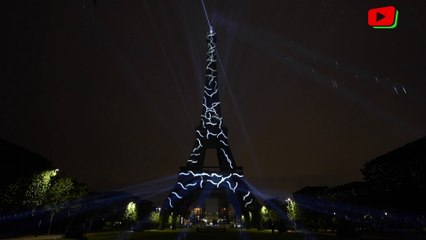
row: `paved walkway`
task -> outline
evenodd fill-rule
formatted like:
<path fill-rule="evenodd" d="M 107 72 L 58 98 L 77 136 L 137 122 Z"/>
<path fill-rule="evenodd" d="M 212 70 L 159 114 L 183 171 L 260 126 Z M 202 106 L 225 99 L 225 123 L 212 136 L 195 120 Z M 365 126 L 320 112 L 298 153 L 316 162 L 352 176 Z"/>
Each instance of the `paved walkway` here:
<path fill-rule="evenodd" d="M 63 235 L 40 235 L 36 237 L 33 235 L 27 235 L 29 236 L 25 236 L 14 238 L 10 238 L 8 239 L 20 240 L 49 240 L 62 239 L 63 237 Z M 7 239 L 9 238 L 5 238 Z"/>

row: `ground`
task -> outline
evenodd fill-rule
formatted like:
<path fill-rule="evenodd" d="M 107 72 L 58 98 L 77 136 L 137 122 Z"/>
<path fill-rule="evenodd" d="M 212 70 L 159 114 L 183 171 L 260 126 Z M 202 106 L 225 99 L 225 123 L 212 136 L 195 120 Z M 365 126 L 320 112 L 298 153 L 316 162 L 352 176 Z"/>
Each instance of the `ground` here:
<path fill-rule="evenodd" d="M 237 239 L 252 240 L 278 240 L 282 239 L 289 240 L 403 240 L 417 240 L 426 239 L 426 234 L 422 233 L 390 233 L 372 234 L 356 237 L 340 237 L 333 233 L 317 233 L 313 235 L 306 235 L 302 232 L 296 232 L 278 233 L 272 234 L 270 230 L 264 230 L 260 231 L 256 230 L 228 230 L 225 232 L 191 232 L 175 230 L 151 230 L 153 231 L 135 232 L 112 232 L 92 233 L 85 236 L 89 240 L 106 240 L 110 239 L 119 240 L 169 240 L 233 240 Z M 63 237 L 59 235 L 52 235 L 48 236 L 40 236 L 36 238 L 31 236 L 18 238 L 20 240 L 47 240 L 60 239 Z"/>

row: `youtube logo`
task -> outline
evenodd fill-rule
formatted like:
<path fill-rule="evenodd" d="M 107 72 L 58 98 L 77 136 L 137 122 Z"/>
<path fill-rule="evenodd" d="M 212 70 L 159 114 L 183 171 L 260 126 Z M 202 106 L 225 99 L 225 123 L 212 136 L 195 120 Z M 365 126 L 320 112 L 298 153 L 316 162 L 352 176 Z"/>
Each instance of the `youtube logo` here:
<path fill-rule="evenodd" d="M 368 13 L 368 25 L 376 29 L 392 29 L 396 27 L 397 26 L 398 18 L 398 10 L 393 6 L 389 6 L 385 7 L 375 8 L 369 10 Z"/>

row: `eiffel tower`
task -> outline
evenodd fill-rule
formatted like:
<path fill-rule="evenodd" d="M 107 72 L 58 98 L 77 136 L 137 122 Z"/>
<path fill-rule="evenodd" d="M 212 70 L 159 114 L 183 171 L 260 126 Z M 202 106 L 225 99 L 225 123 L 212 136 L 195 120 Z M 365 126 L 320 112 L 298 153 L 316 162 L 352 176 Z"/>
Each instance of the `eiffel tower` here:
<path fill-rule="evenodd" d="M 170 215 L 177 216 L 187 216 L 191 206 L 195 203 L 201 203 L 206 200 L 209 196 L 214 195 L 225 198 L 223 202 L 229 203 L 233 206 L 237 219 L 242 217 L 247 221 L 251 221 L 251 226 L 259 225 L 259 204 L 246 182 L 244 180 L 243 167 L 237 166 L 233 157 L 228 140 L 228 129 L 224 126 L 221 114 L 217 74 L 216 33 L 211 26 L 207 36 L 208 49 L 207 54 L 207 60 L 201 119 L 200 125 L 195 130 L 195 140 L 193 148 L 187 161 L 186 166 L 181 167 L 178 176 L 178 181 L 167 198 L 163 203 L 161 209 L 161 213 L 162 223 L 160 227 L 164 226 Z M 216 149 L 219 167 L 210 167 L 204 166 L 204 161 L 207 149 Z"/>

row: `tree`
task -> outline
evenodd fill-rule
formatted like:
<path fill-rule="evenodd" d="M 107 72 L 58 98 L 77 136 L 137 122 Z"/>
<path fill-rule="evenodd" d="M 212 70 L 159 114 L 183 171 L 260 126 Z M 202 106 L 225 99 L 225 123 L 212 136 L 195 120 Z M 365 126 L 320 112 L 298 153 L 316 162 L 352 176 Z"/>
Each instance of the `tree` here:
<path fill-rule="evenodd" d="M 75 205 L 69 206 L 69 202 L 73 200 L 79 199 L 83 197 L 87 194 L 87 189 L 84 184 L 79 184 L 71 178 L 65 177 L 67 178 L 62 178 L 54 179 L 53 182 L 47 192 L 46 197 L 46 207 L 50 212 L 50 219 L 48 231 L 48 234 L 50 234 L 52 224 L 54 216 L 62 209 L 67 206 L 73 208 L 78 207 Z"/>
<path fill-rule="evenodd" d="M 43 212 L 50 212 L 50 218 L 48 230 L 48 234 L 50 233 L 52 224 L 54 217 L 60 210 L 70 206 L 69 201 L 84 197 L 87 193 L 87 187 L 70 178 L 61 178 L 57 177 L 58 169 L 54 170 L 49 170 L 34 174 L 32 178 L 28 179 L 22 179 L 16 183 L 9 186 L 9 190 L 4 198 L 6 201 L 10 202 L 22 200 L 21 202 L 23 206 L 32 210 L 32 217 L 38 216 L 37 231 L 39 230 L 42 224 L 42 220 Z"/>
<path fill-rule="evenodd" d="M 154 211 L 152 211 L 150 215 L 149 221 L 152 226 L 153 224 L 153 228 L 158 228 L 158 227 L 160 223 L 160 211 L 156 210 Z"/>
<path fill-rule="evenodd" d="M 129 202 L 125 210 L 124 216 L 123 218 L 124 220 L 132 222 L 137 220 L 137 216 L 136 203 L 132 202 Z"/>
<path fill-rule="evenodd" d="M 288 218 L 287 213 L 286 206 L 283 202 L 277 199 L 270 199 L 264 202 L 265 206 L 261 208 L 261 219 L 266 220 L 266 218 L 269 218 L 268 221 L 269 228 L 276 229 L 280 232 L 285 232 L 287 229 L 286 222 L 287 224 Z"/>
<path fill-rule="evenodd" d="M 263 227 L 266 227 L 271 218 L 270 214 L 270 210 L 265 206 L 262 206 L 260 210 L 260 215 L 261 223 Z"/>
<path fill-rule="evenodd" d="M 361 170 L 365 181 L 371 185 L 373 189 L 372 195 L 377 202 L 390 208 L 409 210 L 416 212 L 426 213 L 426 208 L 424 204 L 426 192 L 426 180 L 425 176 L 426 170 L 426 136 L 420 139 L 367 162 L 365 164 Z"/>
<path fill-rule="evenodd" d="M 303 225 L 303 229 L 304 228 L 312 230 L 316 230 L 322 228 L 326 228 L 329 221 L 328 207 L 331 202 L 323 198 L 329 188 L 324 186 L 308 186 L 310 187 L 305 187 L 293 193 L 294 202 L 297 204 L 297 212 L 296 217 L 298 214 L 298 222 Z"/>
<path fill-rule="evenodd" d="M 0 195 L 0 213 L 4 214 L 8 214 L 22 210 L 23 206 L 22 199 L 24 199 L 26 186 L 25 186 L 28 181 L 24 180 L 21 180 L 15 183 L 10 184 L 5 191 L 1 194 Z"/>
<path fill-rule="evenodd" d="M 49 170 L 34 175 L 25 193 L 25 199 L 23 200 L 23 204 L 35 210 L 35 208 L 43 206 L 46 203 L 47 195 L 48 190 L 51 184 L 51 178 L 55 176 L 56 176 L 58 170 Z"/>
<path fill-rule="evenodd" d="M 295 201 L 290 200 L 292 199 L 287 199 L 286 201 L 288 205 L 287 206 L 287 213 L 289 220 L 293 222 L 294 229 L 296 230 L 296 223 L 299 219 L 299 211 Z"/>
<path fill-rule="evenodd" d="M 45 205 L 47 200 L 47 193 L 49 188 L 51 184 L 51 178 L 57 175 L 57 170 L 48 170 L 34 175 L 29 184 L 25 192 L 24 200 L 23 201 L 23 205 L 32 209 L 33 215 L 34 217 L 36 209 Z M 38 222 L 37 233 L 41 227 L 42 221 L 41 216 Z"/>

